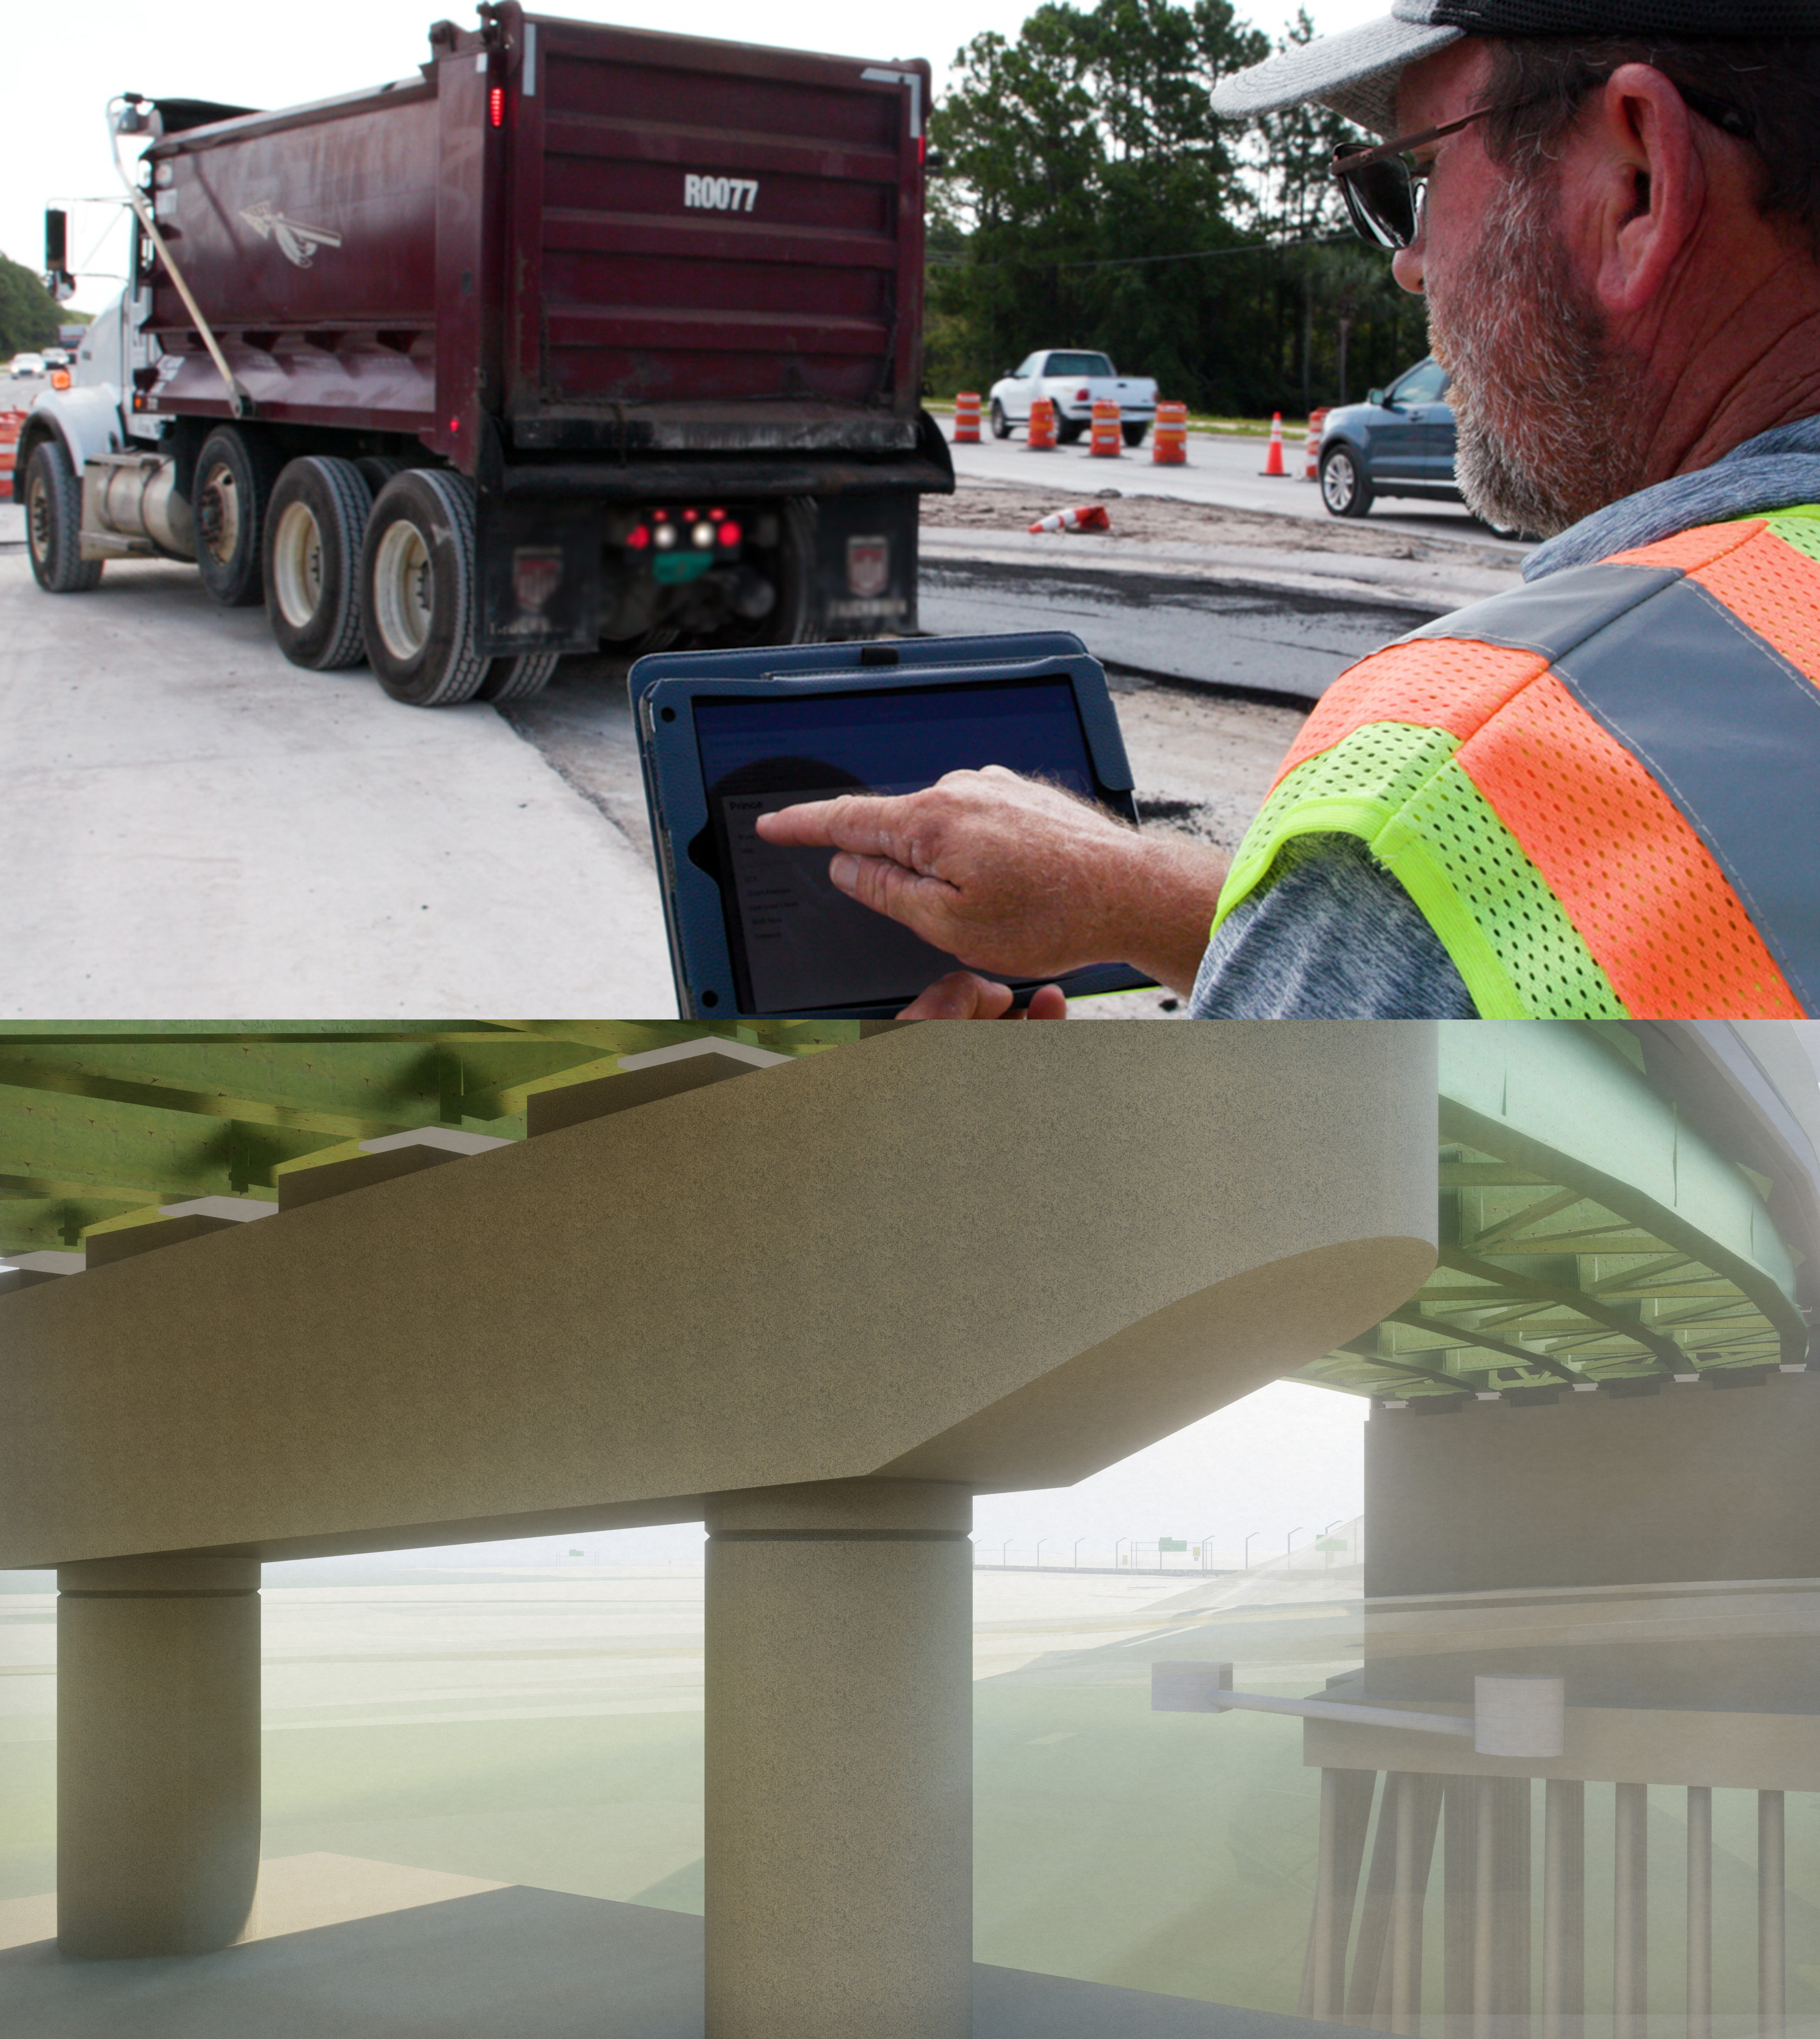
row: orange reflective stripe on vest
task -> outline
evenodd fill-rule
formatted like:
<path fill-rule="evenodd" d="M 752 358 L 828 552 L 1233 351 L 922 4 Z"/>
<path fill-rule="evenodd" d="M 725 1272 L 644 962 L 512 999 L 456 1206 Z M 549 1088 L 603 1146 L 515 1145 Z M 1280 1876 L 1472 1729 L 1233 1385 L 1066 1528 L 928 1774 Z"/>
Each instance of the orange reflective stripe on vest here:
<path fill-rule="evenodd" d="M 1337 683 L 1310 716 L 1235 862 L 1220 917 L 1265 881 L 1281 845 L 1297 835 L 1342 830 L 1362 836 L 1426 913 L 1486 1016 L 1789 1016 L 1820 1010 L 1820 887 L 1807 852 L 1820 782 L 1820 514 L 1797 512 L 1693 531 L 1593 567 L 1569 570 L 1453 615 L 1366 659 Z"/>

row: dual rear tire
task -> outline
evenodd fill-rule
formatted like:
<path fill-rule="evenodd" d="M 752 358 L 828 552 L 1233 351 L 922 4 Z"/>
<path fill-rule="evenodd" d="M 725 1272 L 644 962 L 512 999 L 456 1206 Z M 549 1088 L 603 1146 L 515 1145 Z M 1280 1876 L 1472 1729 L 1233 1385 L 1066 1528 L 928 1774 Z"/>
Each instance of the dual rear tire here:
<path fill-rule="evenodd" d="M 226 425 L 210 432 L 199 455 L 195 484 L 199 570 L 210 597 L 226 608 L 265 602 L 275 639 L 286 659 L 305 670 L 332 672 L 367 662 L 392 698 L 417 707 L 525 699 L 540 691 L 555 670 L 558 655 L 545 652 L 491 659 L 476 650 L 474 630 L 475 518 L 472 484 L 453 471 L 408 468 L 387 457 L 304 456 L 282 465 L 260 435 Z"/>
<path fill-rule="evenodd" d="M 544 652 L 489 659 L 474 647 L 475 508 L 472 485 L 460 474 L 442 469 L 406 469 L 395 475 L 381 489 L 367 520 L 359 567 L 362 625 L 367 659 L 381 685 L 393 698 L 413 706 L 445 706 L 473 699 L 508 702 L 540 692 L 555 668 L 558 654 Z"/>

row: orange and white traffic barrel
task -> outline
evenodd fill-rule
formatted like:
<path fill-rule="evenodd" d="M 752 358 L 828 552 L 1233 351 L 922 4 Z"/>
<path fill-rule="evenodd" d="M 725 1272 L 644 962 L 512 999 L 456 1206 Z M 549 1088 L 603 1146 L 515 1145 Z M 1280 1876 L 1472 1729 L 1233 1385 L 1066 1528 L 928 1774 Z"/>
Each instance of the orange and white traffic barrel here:
<path fill-rule="evenodd" d="M 1109 398 L 1094 401 L 1092 408 L 1089 450 L 1090 456 L 1104 458 L 1120 457 L 1123 446 L 1120 404 Z"/>
<path fill-rule="evenodd" d="M 1056 416 L 1053 400 L 1040 395 L 1032 400 L 1026 433 L 1026 448 L 1031 450 L 1053 450 L 1056 446 Z"/>
<path fill-rule="evenodd" d="M 1156 404 L 1152 454 L 1153 465 L 1176 465 L 1186 463 L 1186 425 L 1187 408 L 1185 401 L 1159 401 Z"/>
<path fill-rule="evenodd" d="M 17 442 L 28 413 L 24 409 L 0 410 L 0 501 L 12 499 L 13 480 L 16 465 Z"/>
<path fill-rule="evenodd" d="M 1320 442 L 1328 411 L 1323 408 L 1312 411 L 1309 421 L 1305 450 L 1305 468 L 1302 478 L 1308 482 L 1318 482 Z"/>
<path fill-rule="evenodd" d="M 955 398 L 954 442 L 957 443 L 976 443 L 980 442 L 981 399 L 977 392 L 958 393 Z"/>

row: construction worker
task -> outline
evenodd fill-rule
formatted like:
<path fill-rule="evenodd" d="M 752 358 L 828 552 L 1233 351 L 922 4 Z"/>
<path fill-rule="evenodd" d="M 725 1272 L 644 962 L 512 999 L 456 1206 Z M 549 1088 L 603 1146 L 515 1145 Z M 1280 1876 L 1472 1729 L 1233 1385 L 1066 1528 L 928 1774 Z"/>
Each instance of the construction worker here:
<path fill-rule="evenodd" d="M 980 970 L 1045 977 L 1090 961 L 1128 960 L 1185 994 L 1196 1016 L 1773 1016 L 1820 1013 L 1820 0 L 1397 0 L 1391 17 L 1299 47 L 1219 84 L 1215 109 L 1248 118 L 1312 100 L 1386 139 L 1339 152 L 1333 169 L 1356 224 L 1427 301 L 1434 351 L 1451 371 L 1462 491 L 1481 517 L 1544 533 L 1519 589 L 1456 613 L 1360 662 L 1315 708 L 1230 868 L 1189 844 L 1141 837 L 1062 795 L 996 772 L 955 774 L 923 794 L 794 808 L 760 825 L 772 840 L 828 845 L 835 883 Z M 995 1016 L 1010 1004 L 1003 988 L 962 973 L 925 993 L 911 1014 Z M 1064 1009 L 1052 986 L 1032 1004 L 1039 1017 Z"/>

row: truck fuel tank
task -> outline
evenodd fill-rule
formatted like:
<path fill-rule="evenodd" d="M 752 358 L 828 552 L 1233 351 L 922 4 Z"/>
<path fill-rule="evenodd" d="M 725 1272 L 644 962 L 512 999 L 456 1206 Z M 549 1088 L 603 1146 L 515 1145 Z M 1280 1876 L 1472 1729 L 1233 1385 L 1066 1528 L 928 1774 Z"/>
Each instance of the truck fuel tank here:
<path fill-rule="evenodd" d="M 155 552 L 183 560 L 194 560 L 196 555 L 193 514 L 188 500 L 176 492 L 175 461 L 169 456 L 147 452 L 101 455 L 86 461 L 82 473 L 82 557 L 90 560 Z"/>

